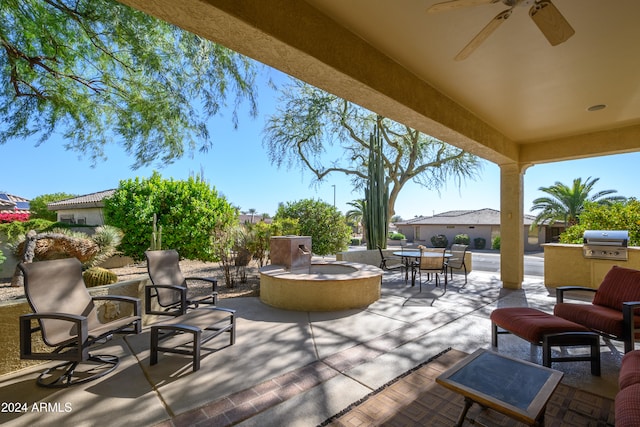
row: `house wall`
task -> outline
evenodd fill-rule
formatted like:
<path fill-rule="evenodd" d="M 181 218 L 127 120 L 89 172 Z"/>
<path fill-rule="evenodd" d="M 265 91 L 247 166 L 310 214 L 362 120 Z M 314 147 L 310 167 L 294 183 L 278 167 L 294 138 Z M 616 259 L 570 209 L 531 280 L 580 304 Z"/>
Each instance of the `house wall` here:
<path fill-rule="evenodd" d="M 69 222 L 64 220 L 66 218 L 73 218 L 75 223 L 79 223 L 78 221 L 79 219 L 84 220 L 86 225 L 104 225 L 104 217 L 103 213 L 102 208 L 81 208 L 77 209 L 71 209 L 61 210 L 57 211 L 57 220 L 61 222 Z"/>
<path fill-rule="evenodd" d="M 446 236 L 450 245 L 454 242 L 455 236 L 459 234 L 467 234 L 470 238 L 470 248 L 474 248 L 474 239 L 480 237 L 485 238 L 487 243 L 485 248 L 490 249 L 492 237 L 498 230 L 499 233 L 499 227 L 494 227 L 486 225 L 471 227 L 463 225 L 451 225 L 447 226 L 437 225 L 398 225 L 399 231 L 406 236 L 408 241 L 411 241 L 417 244 L 420 243 L 431 247 L 431 237 L 441 234 Z"/>
<path fill-rule="evenodd" d="M 485 249 L 491 249 L 493 238 L 500 235 L 500 226 L 484 225 L 471 226 L 463 225 L 398 225 L 399 232 L 405 235 L 408 241 L 418 244 L 424 244 L 431 247 L 431 237 L 441 234 L 446 236 L 450 245 L 454 242 L 455 236 L 459 234 L 467 234 L 470 238 L 470 249 L 477 249 L 474 244 L 474 238 L 484 238 L 486 241 Z M 542 250 L 541 244 L 545 242 L 544 227 L 531 231 L 528 225 L 523 228 L 524 238 L 524 251 L 531 251 Z"/>

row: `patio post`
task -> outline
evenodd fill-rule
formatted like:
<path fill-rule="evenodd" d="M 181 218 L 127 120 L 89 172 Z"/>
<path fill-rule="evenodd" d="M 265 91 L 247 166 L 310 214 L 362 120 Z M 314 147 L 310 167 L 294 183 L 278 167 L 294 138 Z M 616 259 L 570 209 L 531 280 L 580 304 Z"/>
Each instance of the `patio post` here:
<path fill-rule="evenodd" d="M 505 288 L 516 289 L 521 289 L 524 276 L 524 225 L 523 180 L 524 170 L 529 166 L 516 163 L 500 164 L 500 190 L 501 194 L 500 223 L 500 234 L 501 238 L 500 261 L 501 279 Z"/>

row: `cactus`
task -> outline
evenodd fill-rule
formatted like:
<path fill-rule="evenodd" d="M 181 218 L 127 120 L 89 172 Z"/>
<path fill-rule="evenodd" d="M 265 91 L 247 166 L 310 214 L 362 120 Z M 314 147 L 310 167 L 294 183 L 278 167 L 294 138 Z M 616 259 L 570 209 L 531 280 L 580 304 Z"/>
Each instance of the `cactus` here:
<path fill-rule="evenodd" d="M 370 148 L 368 170 L 368 180 L 365 189 L 365 203 L 363 217 L 366 227 L 367 249 L 386 248 L 388 232 L 388 204 L 389 192 L 386 184 L 382 150 L 382 140 L 379 133 L 379 129 L 375 126 L 373 135 L 370 135 Z"/>
<path fill-rule="evenodd" d="M 162 238 L 162 225 L 157 226 L 157 216 L 155 213 L 153 216 L 153 228 L 151 240 L 151 244 L 150 249 L 153 250 L 161 250 Z"/>
<path fill-rule="evenodd" d="M 83 277 L 86 287 L 90 288 L 91 287 L 99 286 L 116 283 L 118 280 L 117 275 L 110 270 L 99 267 L 92 267 L 83 272 Z"/>

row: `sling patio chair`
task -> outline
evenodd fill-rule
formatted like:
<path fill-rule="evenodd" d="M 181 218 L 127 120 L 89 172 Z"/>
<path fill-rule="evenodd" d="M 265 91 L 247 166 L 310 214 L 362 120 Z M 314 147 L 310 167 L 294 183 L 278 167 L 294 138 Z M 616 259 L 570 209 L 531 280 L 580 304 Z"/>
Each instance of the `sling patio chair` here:
<path fill-rule="evenodd" d="M 412 275 L 419 274 L 420 292 L 422 291 L 422 271 L 426 271 L 428 275 L 426 280 L 430 280 L 430 274 L 433 273 L 435 277 L 435 286 L 439 287 L 439 274 L 444 273 L 444 290 L 446 293 L 447 277 L 445 267 L 445 248 L 430 248 L 422 249 L 421 247 L 421 255 L 419 260 L 414 262 L 412 271 Z"/>
<path fill-rule="evenodd" d="M 18 264 L 24 276 L 24 292 L 33 313 L 21 315 L 19 319 L 20 331 L 20 358 L 30 360 L 62 360 L 66 362 L 45 370 L 37 379 L 37 384 L 44 387 L 57 388 L 83 383 L 102 377 L 115 369 L 119 363 L 118 356 L 90 354 L 89 348 L 110 338 L 117 333 L 128 334 L 141 332 L 141 303 L 139 299 L 131 297 L 111 295 L 91 297 L 82 278 L 82 266 L 79 260 L 75 258 L 53 260 Z M 107 320 L 98 313 L 98 306 L 94 301 L 110 301 L 118 304 L 121 315 L 111 320 Z M 46 352 L 39 340 L 52 350 Z"/>
<path fill-rule="evenodd" d="M 453 280 L 453 269 L 464 269 L 465 280 L 464 284 L 467 285 L 467 268 L 465 262 L 465 255 L 469 245 L 459 244 L 453 244 L 451 247 L 451 256 L 445 260 L 445 275 L 448 269 L 451 280 Z"/>
<path fill-rule="evenodd" d="M 379 267 L 380 268 L 385 271 L 395 271 L 399 270 L 402 274 L 403 269 L 405 272 L 405 284 L 408 280 L 407 265 L 403 263 L 404 259 L 395 258 L 391 258 L 385 257 L 384 253 L 381 247 L 377 246 L 380 254 L 381 260 Z"/>
<path fill-rule="evenodd" d="M 185 277 L 180 269 L 178 252 L 174 250 L 145 251 L 148 273 L 152 284 L 145 287 L 145 312 L 148 314 L 178 316 L 185 314 L 190 309 L 196 308 L 200 305 L 217 305 L 217 279 L 204 277 Z M 211 291 L 199 296 L 190 296 L 189 285 L 195 281 L 201 281 L 208 282 L 211 286 Z"/>

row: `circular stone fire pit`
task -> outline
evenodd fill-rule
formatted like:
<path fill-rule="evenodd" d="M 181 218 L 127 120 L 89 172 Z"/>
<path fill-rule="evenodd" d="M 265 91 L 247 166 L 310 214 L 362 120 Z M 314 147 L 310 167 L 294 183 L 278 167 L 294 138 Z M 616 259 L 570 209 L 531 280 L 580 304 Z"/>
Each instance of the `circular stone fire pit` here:
<path fill-rule="evenodd" d="M 331 262 L 313 263 L 307 268 L 295 269 L 290 271 L 279 265 L 268 265 L 260 269 L 260 299 L 265 303 L 271 306 L 290 310 L 305 311 L 337 311 L 364 307 L 378 300 L 380 296 L 381 279 L 383 271 L 377 267 L 365 264 L 339 261 Z"/>

